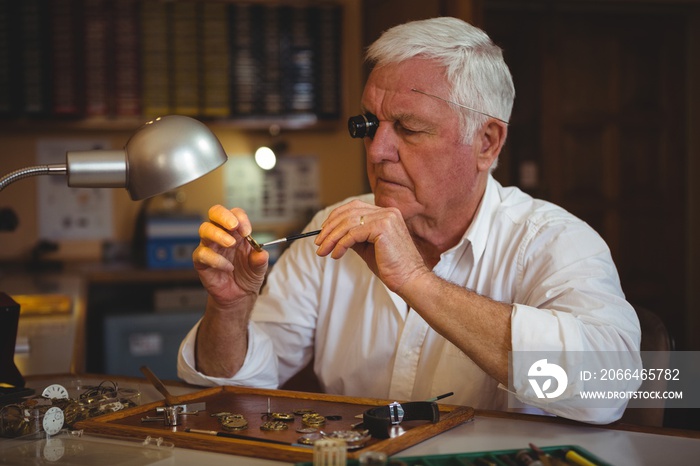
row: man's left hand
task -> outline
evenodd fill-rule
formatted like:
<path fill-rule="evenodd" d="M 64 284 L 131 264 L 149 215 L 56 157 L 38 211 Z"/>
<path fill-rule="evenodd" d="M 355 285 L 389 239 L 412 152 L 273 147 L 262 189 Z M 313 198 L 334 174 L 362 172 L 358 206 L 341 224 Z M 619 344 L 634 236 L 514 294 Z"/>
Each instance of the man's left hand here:
<path fill-rule="evenodd" d="M 317 253 L 320 257 L 329 255 L 336 260 L 343 257 L 349 249 L 354 249 L 389 289 L 397 293 L 406 283 L 423 274 L 430 272 L 417 249 L 399 210 L 394 208 L 382 208 L 357 200 L 334 209 L 322 225 L 322 230 L 315 241 L 318 248 Z"/>

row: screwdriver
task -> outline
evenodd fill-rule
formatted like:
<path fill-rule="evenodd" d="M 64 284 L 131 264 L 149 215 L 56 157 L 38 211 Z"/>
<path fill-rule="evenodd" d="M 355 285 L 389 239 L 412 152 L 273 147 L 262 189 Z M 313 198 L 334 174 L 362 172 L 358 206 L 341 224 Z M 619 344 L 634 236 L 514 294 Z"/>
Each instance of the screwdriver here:
<path fill-rule="evenodd" d="M 261 252 L 264 247 L 286 242 L 294 241 L 294 240 L 306 237 L 316 236 L 322 231 L 320 230 L 316 230 L 304 233 L 289 236 L 264 243 L 260 244 L 250 235 L 246 236 L 245 238 L 249 243 L 256 251 Z"/>

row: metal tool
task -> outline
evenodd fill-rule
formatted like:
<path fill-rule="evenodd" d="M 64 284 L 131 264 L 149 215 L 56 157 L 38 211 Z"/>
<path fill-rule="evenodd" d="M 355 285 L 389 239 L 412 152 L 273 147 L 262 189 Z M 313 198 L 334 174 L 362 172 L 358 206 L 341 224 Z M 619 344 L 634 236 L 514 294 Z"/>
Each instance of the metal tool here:
<path fill-rule="evenodd" d="M 304 233 L 289 236 L 264 243 L 261 244 L 254 240 L 251 235 L 246 236 L 245 238 L 255 250 L 259 252 L 263 250 L 264 247 L 270 246 L 281 243 L 293 241 L 297 239 L 318 235 L 321 231 L 320 229 Z"/>
<path fill-rule="evenodd" d="M 306 237 L 315 236 L 319 234 L 322 231 L 320 230 L 316 230 L 304 233 L 293 235 L 268 242 L 264 243 L 259 246 L 263 247 L 269 246 L 285 242 L 289 242 L 298 239 Z"/>
<path fill-rule="evenodd" d="M 163 414 L 159 417 L 152 417 L 148 416 L 140 420 L 143 422 L 149 422 L 158 420 L 162 420 L 166 426 L 175 426 L 179 425 L 179 416 L 186 415 L 196 414 L 200 411 L 206 409 L 206 405 L 202 402 L 186 404 L 178 403 L 178 399 L 170 393 L 160 379 L 146 366 L 142 366 L 140 370 L 157 390 L 165 397 L 165 402 L 166 406 L 156 408 L 156 412 Z"/>
<path fill-rule="evenodd" d="M 180 408 L 182 414 L 188 414 L 192 415 L 197 414 L 201 411 L 206 411 L 206 402 L 197 402 L 195 403 L 178 404 L 173 407 Z M 164 411 L 166 407 L 157 407 L 156 410 L 157 413 L 160 413 Z"/>
<path fill-rule="evenodd" d="M 166 405 L 171 406 L 178 404 L 177 397 L 171 395 L 160 379 L 146 366 L 142 366 L 140 369 L 141 371 L 151 383 L 165 398 Z"/>
<path fill-rule="evenodd" d="M 198 403 L 181 404 L 170 406 L 157 407 L 155 412 L 160 414 L 160 416 L 146 416 L 141 418 L 141 422 L 151 422 L 162 421 L 167 426 L 175 426 L 179 425 L 180 416 L 191 415 L 198 415 L 199 411 L 206 411 L 206 404 L 203 402 L 196 402 Z"/>

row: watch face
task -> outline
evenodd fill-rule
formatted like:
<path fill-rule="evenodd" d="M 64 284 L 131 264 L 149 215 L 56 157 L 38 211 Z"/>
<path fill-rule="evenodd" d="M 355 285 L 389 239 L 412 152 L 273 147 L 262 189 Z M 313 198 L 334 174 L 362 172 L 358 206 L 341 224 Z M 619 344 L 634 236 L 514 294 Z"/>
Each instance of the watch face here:
<path fill-rule="evenodd" d="M 64 423 L 64 413 L 60 408 L 56 407 L 50 407 L 44 415 L 42 423 L 45 432 L 50 435 L 54 435 L 58 433 L 62 428 Z"/>
<path fill-rule="evenodd" d="M 49 399 L 68 399 L 69 397 L 68 391 L 60 384 L 53 384 L 43 389 L 42 396 Z"/>

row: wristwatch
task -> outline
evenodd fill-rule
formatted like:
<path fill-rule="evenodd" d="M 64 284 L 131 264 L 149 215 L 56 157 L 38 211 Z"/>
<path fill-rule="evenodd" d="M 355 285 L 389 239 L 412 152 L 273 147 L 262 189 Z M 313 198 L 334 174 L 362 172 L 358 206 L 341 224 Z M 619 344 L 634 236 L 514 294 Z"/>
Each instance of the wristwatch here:
<path fill-rule="evenodd" d="M 363 413 L 363 425 L 370 433 L 375 438 L 390 438 L 392 427 L 397 426 L 403 421 L 424 420 L 434 423 L 438 422 L 440 417 L 437 403 L 424 401 L 400 403 L 394 402 L 387 405 L 369 409 Z"/>

